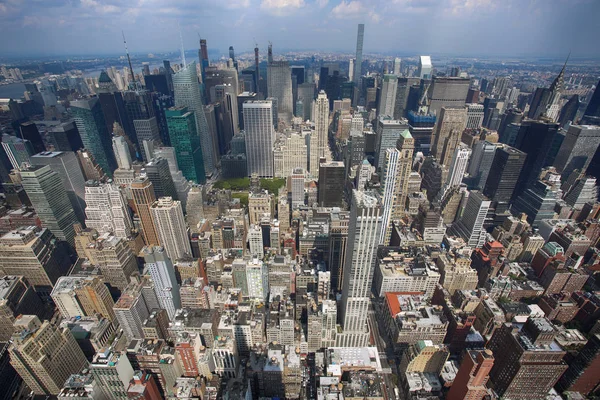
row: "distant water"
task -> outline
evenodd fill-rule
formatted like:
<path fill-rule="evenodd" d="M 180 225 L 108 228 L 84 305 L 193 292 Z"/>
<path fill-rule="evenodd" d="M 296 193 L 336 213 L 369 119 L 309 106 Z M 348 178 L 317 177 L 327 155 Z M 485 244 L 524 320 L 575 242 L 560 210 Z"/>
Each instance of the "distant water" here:
<path fill-rule="evenodd" d="M 11 84 L 5 85 L 0 85 L 0 99 L 8 98 L 19 99 L 24 96 L 25 89 L 25 85 L 21 83 L 15 83 Z"/>

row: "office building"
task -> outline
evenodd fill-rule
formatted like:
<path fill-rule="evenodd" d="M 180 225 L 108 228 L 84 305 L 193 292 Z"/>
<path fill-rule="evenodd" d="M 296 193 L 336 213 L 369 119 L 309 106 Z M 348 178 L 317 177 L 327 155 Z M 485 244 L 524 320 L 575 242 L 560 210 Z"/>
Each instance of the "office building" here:
<path fill-rule="evenodd" d="M 70 120 L 51 127 L 47 133 L 47 137 L 49 141 L 53 146 L 55 151 L 76 151 L 83 148 L 83 143 L 75 125 L 74 121 Z"/>
<path fill-rule="evenodd" d="M 202 153 L 202 159 L 204 166 L 204 170 L 207 176 L 212 175 L 215 168 L 215 161 L 213 138 L 210 133 L 209 128 L 204 111 L 198 78 L 196 71 L 196 63 L 192 62 L 177 72 L 173 77 L 173 82 L 176 107 L 187 107 L 188 111 L 193 112 L 195 119 L 197 133 L 200 138 L 200 146 Z"/>
<path fill-rule="evenodd" d="M 19 170 L 30 164 L 30 157 L 35 154 L 32 144 L 28 140 L 24 140 L 8 134 L 2 134 L 2 146 L 10 163 L 14 169 Z"/>
<path fill-rule="evenodd" d="M 380 242 L 381 227 L 382 221 L 381 211 L 382 206 L 378 195 L 374 192 L 361 192 L 354 190 L 352 194 L 352 201 L 347 250 L 347 255 L 343 271 L 342 296 L 340 307 L 342 326 L 342 332 L 338 334 L 336 340 L 338 346 L 347 347 L 361 347 L 367 345 L 369 334 L 366 321 L 370 299 L 370 289 L 374 274 L 377 246 Z"/>
<path fill-rule="evenodd" d="M 32 165 L 40 166 L 49 165 L 53 171 L 57 172 L 61 180 L 64 188 L 70 201 L 78 221 L 82 222 L 85 217 L 84 211 L 85 207 L 85 196 L 84 187 L 85 179 L 80 165 L 76 155 L 70 151 L 65 152 L 44 152 L 33 155 L 30 159 Z"/>
<path fill-rule="evenodd" d="M 175 317 L 175 311 L 181 307 L 180 292 L 172 262 L 162 247 L 145 247 L 143 253 L 146 271 L 148 272 L 152 279 L 156 296 L 159 304 L 161 308 L 166 310 L 170 321 Z"/>
<path fill-rule="evenodd" d="M 58 395 L 70 375 L 80 372 L 88 363 L 83 352 L 68 328 L 59 328 L 48 321 L 41 322 L 36 315 L 21 315 L 14 323 L 15 332 L 9 352 L 10 356 L 10 363 L 35 395 Z"/>
<path fill-rule="evenodd" d="M 175 149 L 175 153 L 177 157 L 177 162 L 181 171 L 186 179 L 199 183 L 205 183 L 205 174 L 203 158 L 201 147 L 200 138 L 197 133 L 194 113 L 186 107 L 177 107 L 169 109 L 165 113 L 171 144 Z"/>
<path fill-rule="evenodd" d="M 478 142 L 474 145 L 470 163 L 469 164 L 468 171 L 471 182 L 470 186 L 479 190 L 482 190 L 485 186 L 491 167 L 495 154 L 496 149 L 500 147 L 501 145 L 497 143 L 493 143 L 483 140 Z"/>
<path fill-rule="evenodd" d="M 389 148 L 396 148 L 397 141 L 406 130 L 407 132 L 409 127 L 406 119 L 398 120 L 394 120 L 387 116 L 380 115 L 378 118 L 376 130 L 377 134 L 377 139 L 375 159 L 375 166 L 380 169 L 381 163 L 385 154 L 385 150 Z"/>
<path fill-rule="evenodd" d="M 321 90 L 318 95 L 316 101 L 314 102 L 312 116 L 315 122 L 315 130 L 311 135 L 311 147 L 310 151 L 311 161 L 311 174 L 315 177 L 319 175 L 319 162 L 320 158 L 330 158 L 329 151 L 328 137 L 329 125 L 329 102 L 327 96 L 324 91 Z M 312 142 L 312 135 L 317 136 L 316 145 L 313 149 Z M 313 168 L 313 159 L 318 161 L 314 164 L 316 168 Z"/>
<path fill-rule="evenodd" d="M 243 104 L 243 112 L 244 124 L 246 135 L 246 152 L 248 163 L 248 175 L 256 174 L 260 177 L 274 177 L 273 164 L 273 145 L 275 142 L 275 131 L 273 125 L 273 105 L 271 101 L 248 101 Z"/>
<path fill-rule="evenodd" d="M 39 296 L 34 290 L 25 277 L 8 275 L 0 278 L 0 342 L 8 343 L 13 333 L 13 324 L 16 318 L 20 315 L 37 315 L 41 318 L 45 312 L 45 310 Z"/>
<path fill-rule="evenodd" d="M 92 317 L 98 314 L 111 321 L 116 321 L 113 309 L 114 302 L 106 285 L 103 278 L 98 276 L 89 276 L 85 277 L 75 276 L 64 276 L 58 279 L 52 291 L 51 296 L 56 306 L 64 319 L 88 316 Z"/>
<path fill-rule="evenodd" d="M 470 83 L 469 78 L 451 77 L 434 77 L 429 90 L 429 96 L 430 100 L 428 113 L 435 115 L 440 115 L 442 108 L 463 108 L 465 105 Z"/>
<path fill-rule="evenodd" d="M 341 207 L 344 193 L 345 179 L 345 167 L 343 162 L 340 161 L 320 162 L 319 172 L 318 199 L 319 206 L 324 207 Z"/>
<path fill-rule="evenodd" d="M 467 242 L 469 246 L 476 247 L 481 247 L 485 243 L 487 234 L 483 226 L 485 221 L 486 216 L 492 202 L 479 191 L 471 191 L 466 203 L 462 216 L 456 224 L 452 225 L 451 232 L 462 237 Z"/>
<path fill-rule="evenodd" d="M 432 154 L 436 157 L 440 164 L 445 165 L 449 165 L 456 149 L 459 143 L 467 122 L 467 107 L 453 108 L 443 106 L 440 110 L 434 129 L 432 136 L 431 149 Z"/>
<path fill-rule="evenodd" d="M 581 121 L 582 124 L 599 125 L 600 123 L 600 90 L 598 89 L 600 86 L 600 81 L 596 86 L 595 90 L 590 99 Z"/>
<path fill-rule="evenodd" d="M 494 357 L 491 350 L 467 350 L 464 355 L 462 362 L 446 398 L 449 400 L 482 400 L 488 395 L 489 391 L 486 385 L 489 380 L 489 374 L 494 364 Z"/>
<path fill-rule="evenodd" d="M 112 183 L 100 183 L 96 181 L 88 181 L 85 185 L 86 218 L 85 222 L 87 227 L 96 229 L 100 234 L 106 233 L 110 233 L 120 238 L 127 238 L 132 235 L 133 225 L 124 193 L 119 187 Z"/>
<path fill-rule="evenodd" d="M 417 74 L 419 78 L 424 80 L 428 80 L 432 79 L 432 72 L 433 68 L 430 56 L 419 56 L 419 62 L 418 67 Z"/>
<path fill-rule="evenodd" d="M 377 109 L 379 115 L 394 117 L 395 105 L 397 90 L 398 83 L 398 79 L 397 75 L 389 74 L 385 74 L 383 78 L 379 100 L 379 103 Z"/>
<path fill-rule="evenodd" d="M 44 227 L 48 228 L 56 238 L 66 241 L 73 245 L 75 233 L 73 228 L 73 224 L 78 222 L 67 194 L 58 173 L 52 170 L 50 166 L 32 166 L 25 170 L 21 171 L 21 183 L 26 192 Z"/>
<path fill-rule="evenodd" d="M 496 149 L 490 170 L 489 175 L 482 193 L 492 201 L 492 207 L 497 215 L 506 212 L 510 205 L 511 200 L 525 161 L 527 155 L 521 151 L 507 145 L 505 145 Z"/>
<path fill-rule="evenodd" d="M 308 154 L 307 137 L 304 131 L 299 133 L 288 133 L 280 135 L 274 145 L 273 153 L 274 163 L 274 176 L 283 178 L 288 176 L 295 169 L 299 168 L 305 171 L 308 171 Z"/>
<path fill-rule="evenodd" d="M 267 67 L 267 83 L 268 97 L 273 98 L 277 100 L 277 110 L 278 118 L 288 123 L 293 115 L 293 98 L 291 72 L 288 61 L 269 61 Z M 246 127 L 246 120 L 243 125 Z"/>
<path fill-rule="evenodd" d="M 160 308 L 154 289 L 143 280 L 140 282 L 132 282 L 123 292 L 114 307 L 115 316 L 125 336 L 129 340 L 143 338 L 143 323 L 148 317 L 153 308 Z"/>
<path fill-rule="evenodd" d="M 498 395 L 505 398 L 526 399 L 545 399 L 550 390 L 568 367 L 562 359 L 566 353 L 555 341 L 556 329 L 546 318 L 529 318 L 525 324 L 520 328 L 510 323 L 505 323 L 496 329 L 487 346 L 493 352 L 494 364 L 490 372 L 490 385 Z M 536 380 L 536 385 L 531 385 L 532 379 Z"/>
<path fill-rule="evenodd" d="M 143 170 L 153 186 L 154 192 L 157 198 L 168 196 L 178 200 L 178 194 L 173 179 L 168 161 L 166 158 L 158 157 L 153 157 L 149 162 L 145 164 Z"/>
<path fill-rule="evenodd" d="M 298 168 L 293 170 L 292 174 L 288 177 L 289 191 L 291 194 L 291 201 L 292 209 L 305 204 L 305 174 L 303 169 Z"/>
<path fill-rule="evenodd" d="M 554 165 L 559 173 L 560 171 L 563 180 L 567 180 L 575 169 L 584 172 L 588 169 L 589 165 L 597 150 L 600 143 L 600 127 L 588 125 L 570 125 L 555 159 Z"/>
<path fill-rule="evenodd" d="M 578 351 L 577 355 L 569 362 L 569 367 L 558 381 L 557 387 L 561 391 L 577 392 L 584 396 L 587 396 L 598 390 L 598 380 L 597 369 L 600 363 L 600 336 L 598 333 L 591 335 L 584 347 Z"/>
<path fill-rule="evenodd" d="M 482 127 L 484 116 L 484 106 L 481 104 L 474 103 L 476 104 L 470 103 L 472 104 L 467 104 L 467 120 L 466 129 L 478 129 Z"/>
<path fill-rule="evenodd" d="M 146 177 L 141 177 L 134 180 L 130 185 L 136 212 L 140 220 L 144 242 L 148 245 L 158 245 L 160 244 L 150 209 L 151 205 L 156 201 L 156 197 L 154 191 L 152 182 Z"/>
<path fill-rule="evenodd" d="M 127 399 L 127 389 L 129 382 L 133 377 L 134 371 L 129 360 L 124 353 L 117 352 L 110 348 L 106 348 L 95 354 L 88 368 L 95 381 L 104 395 L 109 399 L 115 400 L 120 399 Z"/>
<path fill-rule="evenodd" d="M 43 140 L 35 123 L 31 121 L 20 123 L 19 128 L 19 137 L 24 140 L 28 140 L 32 145 L 35 153 L 45 152 L 46 150 Z"/>
<path fill-rule="evenodd" d="M 107 175 L 111 176 L 117 166 L 112 149 L 111 136 L 112 130 L 108 130 L 104 118 L 105 118 L 99 98 L 91 98 L 89 99 L 76 100 L 70 103 L 70 110 L 80 135 L 83 144 L 86 149 L 90 151 L 96 161 Z"/>
<path fill-rule="evenodd" d="M 150 210 L 159 241 L 164 248 L 167 255 L 172 260 L 177 260 L 191 257 L 192 253 L 189 238 L 182 207 L 180 201 L 175 201 L 169 197 L 162 197 L 151 205 Z"/>
<path fill-rule="evenodd" d="M 386 293 L 423 293 L 427 296 L 432 296 L 436 287 L 440 281 L 440 274 L 435 264 L 431 258 L 417 250 L 409 252 L 404 252 L 400 248 L 383 246 L 379 246 L 376 250 L 376 260 L 375 273 L 373 281 L 373 291 L 380 297 L 386 296 Z"/>
<path fill-rule="evenodd" d="M 451 188 L 457 186 L 461 184 L 468 165 L 471 154 L 471 149 L 462 142 L 456 149 L 453 156 L 452 161 L 449 168 L 448 177 L 446 183 L 446 188 Z"/>

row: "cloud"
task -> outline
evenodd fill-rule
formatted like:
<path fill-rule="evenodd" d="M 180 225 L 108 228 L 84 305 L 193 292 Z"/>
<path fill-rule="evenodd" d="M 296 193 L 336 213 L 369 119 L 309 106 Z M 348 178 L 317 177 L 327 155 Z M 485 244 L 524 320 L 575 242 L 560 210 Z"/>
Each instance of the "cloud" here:
<path fill-rule="evenodd" d="M 492 9 L 496 7 L 496 3 L 491 0 L 451 0 L 450 6 L 452 13 L 456 14 L 460 13 L 471 12 L 481 9 Z"/>
<path fill-rule="evenodd" d="M 345 19 L 348 18 L 355 18 L 363 15 L 364 11 L 364 7 L 360 1 L 354 0 L 347 2 L 344 0 L 342 0 L 339 4 L 332 9 L 332 13 L 335 18 Z"/>
<path fill-rule="evenodd" d="M 316 3 L 319 8 L 323 8 L 327 6 L 328 2 L 328 0 L 316 0 Z"/>
<path fill-rule="evenodd" d="M 86 8 L 90 8 L 99 13 L 105 14 L 110 13 L 116 13 L 121 11 L 121 8 L 115 5 L 111 4 L 102 4 L 98 1 L 94 0 L 81 0 L 81 4 Z"/>
<path fill-rule="evenodd" d="M 289 15 L 305 6 L 304 0 L 262 0 L 260 7 L 263 11 L 267 12 L 273 15 L 284 16 Z"/>

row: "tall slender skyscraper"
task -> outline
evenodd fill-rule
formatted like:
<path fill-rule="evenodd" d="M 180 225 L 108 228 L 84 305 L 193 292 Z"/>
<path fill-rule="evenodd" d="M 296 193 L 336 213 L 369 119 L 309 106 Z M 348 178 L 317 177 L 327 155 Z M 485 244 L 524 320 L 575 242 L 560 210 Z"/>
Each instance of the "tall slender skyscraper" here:
<path fill-rule="evenodd" d="M 268 97 L 272 97 L 277 99 L 278 109 L 278 116 L 288 123 L 293 115 L 293 96 L 292 89 L 291 70 L 288 61 L 269 61 L 267 68 L 267 81 Z"/>
<path fill-rule="evenodd" d="M 355 85 L 358 86 L 360 81 L 360 79 L 362 72 L 362 56 L 363 50 L 364 28 L 364 24 L 359 24 L 358 27 L 356 49 L 356 60 L 354 68 L 353 82 L 355 82 Z"/>
<path fill-rule="evenodd" d="M 158 201 L 153 204 L 150 209 L 159 239 L 167 254 L 173 260 L 177 260 L 192 257 L 191 248 L 183 211 L 180 201 L 175 201 L 169 197 L 161 197 Z"/>
<path fill-rule="evenodd" d="M 26 192 L 44 227 L 48 228 L 58 239 L 67 241 L 73 246 L 75 233 L 73 225 L 77 220 L 70 201 L 58 173 L 52 170 L 47 164 L 46 166 L 33 166 L 25 170 L 21 171 L 22 185 Z"/>
<path fill-rule="evenodd" d="M 385 74 L 383 78 L 379 102 L 377 111 L 379 115 L 393 117 L 394 115 L 395 104 L 397 87 L 398 83 L 398 76 L 391 74 Z"/>
<path fill-rule="evenodd" d="M 329 110 L 329 102 L 326 94 L 324 91 L 320 91 L 315 102 L 314 102 L 312 115 L 315 121 L 315 129 L 314 133 L 317 137 L 317 144 L 316 149 L 310 148 L 311 164 L 311 173 L 314 177 L 318 177 L 319 164 L 318 160 L 322 157 L 327 158 L 329 152 L 328 147 Z M 315 154 L 313 154 L 313 150 L 316 150 Z M 311 139 L 311 145 L 314 143 Z"/>
<path fill-rule="evenodd" d="M 137 215 L 140 219 L 144 241 L 148 245 L 158 245 L 160 244 L 156 230 L 150 210 L 151 205 L 156 201 L 156 199 L 152 183 L 147 177 L 141 177 L 134 180 L 131 184 L 131 190 Z"/>
<path fill-rule="evenodd" d="M 482 192 L 492 201 L 492 205 L 497 215 L 507 211 L 524 164 L 527 154 L 508 145 L 504 145 L 496 150 L 487 181 Z"/>
<path fill-rule="evenodd" d="M 479 191 L 471 191 L 466 204 L 465 209 L 461 218 L 456 224 L 452 225 L 451 229 L 453 234 L 459 235 L 466 241 L 469 246 L 476 247 L 482 247 L 486 240 L 486 231 L 482 228 L 491 203 L 492 202 Z"/>
<path fill-rule="evenodd" d="M 377 247 L 380 241 L 382 218 L 381 211 L 381 202 L 377 193 L 369 191 L 364 192 L 353 190 L 347 253 L 343 272 L 342 299 L 340 307 L 342 326 L 343 331 L 336 336 L 337 345 L 343 347 L 362 347 L 367 345 L 369 336 L 367 325 L 368 308 L 375 265 Z"/>
<path fill-rule="evenodd" d="M 467 119 L 467 107 L 456 108 L 448 107 L 442 107 L 440 115 L 436 122 L 432 138 L 431 150 L 433 154 L 437 159 L 440 164 L 448 166 L 452 159 L 455 150 L 458 146 L 462 133 L 466 127 Z"/>
<path fill-rule="evenodd" d="M 85 148 L 89 150 L 107 175 L 111 176 L 117 166 L 112 149 L 111 137 L 110 132 L 106 128 L 103 112 L 98 98 L 77 100 L 70 103 L 71 108 L 71 112 Z"/>
<path fill-rule="evenodd" d="M 248 101 L 243 104 L 243 111 L 244 125 L 246 133 L 246 150 L 248 169 L 248 174 L 251 175 L 255 173 L 262 177 L 274 177 L 273 152 L 273 145 L 275 141 L 275 131 L 273 127 L 273 103 L 270 101 Z"/>
<path fill-rule="evenodd" d="M 192 62 L 176 73 L 173 77 L 173 81 L 175 96 L 175 105 L 178 107 L 187 107 L 189 112 L 193 110 L 196 122 L 196 127 L 200 140 L 205 173 L 210 176 L 215 168 L 213 149 L 214 149 L 212 136 L 211 136 L 204 111 L 198 78 L 196 74 L 196 63 Z"/>

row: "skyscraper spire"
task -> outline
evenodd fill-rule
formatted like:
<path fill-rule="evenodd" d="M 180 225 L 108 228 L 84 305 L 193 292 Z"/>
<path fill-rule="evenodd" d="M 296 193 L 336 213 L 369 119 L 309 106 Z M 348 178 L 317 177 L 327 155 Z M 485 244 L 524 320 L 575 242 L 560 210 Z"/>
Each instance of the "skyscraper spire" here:
<path fill-rule="evenodd" d="M 564 85 L 564 73 L 571 53 L 569 50 L 569 53 L 561 70 L 558 75 L 553 82 L 550 88 L 551 89 L 553 93 L 562 90 L 562 89 Z"/>
<path fill-rule="evenodd" d="M 183 41 L 181 29 L 181 28 L 178 22 L 180 36 L 181 46 L 181 56 L 184 69 L 185 68 L 187 64 L 186 63 L 184 46 Z"/>
<path fill-rule="evenodd" d="M 126 41 L 124 34 L 124 32 L 122 29 L 122 34 L 125 48 L 127 56 L 129 66 L 132 79 L 135 85 L 135 74 L 134 74 L 130 58 Z"/>

